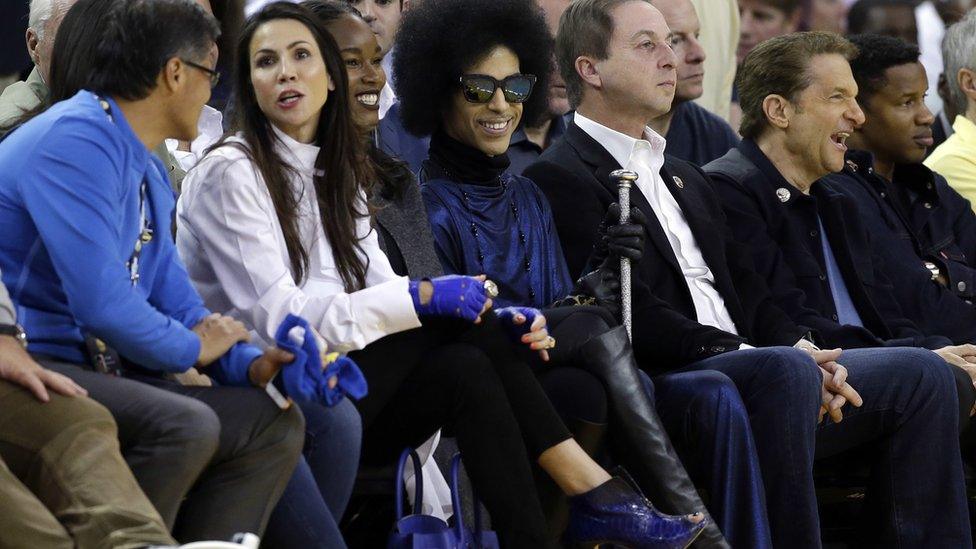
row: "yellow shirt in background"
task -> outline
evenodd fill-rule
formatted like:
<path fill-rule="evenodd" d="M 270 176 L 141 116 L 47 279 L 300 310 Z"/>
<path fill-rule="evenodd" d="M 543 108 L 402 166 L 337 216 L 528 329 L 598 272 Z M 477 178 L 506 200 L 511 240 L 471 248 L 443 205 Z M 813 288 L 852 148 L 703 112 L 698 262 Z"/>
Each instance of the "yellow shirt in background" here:
<path fill-rule="evenodd" d="M 973 204 L 976 211 L 976 124 L 962 115 L 958 115 L 953 124 L 954 133 L 942 144 L 923 162 L 928 167 L 946 178 L 950 186 Z"/>

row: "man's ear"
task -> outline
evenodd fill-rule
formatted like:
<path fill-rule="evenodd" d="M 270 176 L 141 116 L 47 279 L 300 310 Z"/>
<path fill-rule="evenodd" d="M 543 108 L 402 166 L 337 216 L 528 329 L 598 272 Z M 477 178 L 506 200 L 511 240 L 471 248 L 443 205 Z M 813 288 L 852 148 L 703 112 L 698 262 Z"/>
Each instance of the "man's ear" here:
<path fill-rule="evenodd" d="M 976 102 L 976 72 L 970 69 L 964 68 L 960 68 L 957 74 L 957 82 L 961 90 L 966 96 L 968 98 L 968 102 Z M 960 109 L 965 109 L 965 106 L 959 106 Z"/>
<path fill-rule="evenodd" d="M 602 80 L 595 60 L 587 56 L 581 56 L 576 59 L 574 65 L 577 73 L 583 81 L 593 87 L 598 89 L 602 88 Z"/>
<path fill-rule="evenodd" d="M 178 93 L 186 83 L 188 78 L 187 71 L 188 68 L 183 61 L 176 57 L 169 59 L 163 68 L 160 75 L 158 84 L 170 93 Z"/>
<path fill-rule="evenodd" d="M 35 65 L 39 64 L 38 54 L 39 40 L 36 31 L 32 28 L 28 28 L 25 35 L 27 48 L 30 58 Z"/>
<path fill-rule="evenodd" d="M 776 94 L 772 94 L 765 97 L 762 103 L 762 109 L 765 117 L 769 124 L 780 129 L 786 129 L 789 125 L 796 108 L 785 98 Z"/>

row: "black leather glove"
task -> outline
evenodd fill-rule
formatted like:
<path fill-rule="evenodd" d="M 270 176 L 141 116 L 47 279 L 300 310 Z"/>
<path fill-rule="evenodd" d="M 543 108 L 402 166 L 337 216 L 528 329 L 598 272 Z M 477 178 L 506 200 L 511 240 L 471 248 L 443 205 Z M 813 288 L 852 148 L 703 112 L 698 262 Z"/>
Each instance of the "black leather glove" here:
<path fill-rule="evenodd" d="M 608 209 L 607 213 L 599 225 L 597 239 L 593 251 L 587 261 L 584 273 L 588 273 L 600 269 L 606 261 L 612 257 L 616 259 L 619 267 L 619 258 L 624 257 L 635 263 L 642 259 L 646 237 L 647 218 L 641 210 L 636 207 L 631 207 L 629 222 L 623 225 L 619 224 L 620 214 L 620 206 L 614 202 Z"/>
<path fill-rule="evenodd" d="M 573 292 L 578 304 L 590 304 L 600 306 L 608 310 L 615 318 L 619 319 L 621 314 L 620 284 L 619 273 L 619 260 L 613 257 L 606 259 L 600 267 L 584 275 L 576 282 Z"/>

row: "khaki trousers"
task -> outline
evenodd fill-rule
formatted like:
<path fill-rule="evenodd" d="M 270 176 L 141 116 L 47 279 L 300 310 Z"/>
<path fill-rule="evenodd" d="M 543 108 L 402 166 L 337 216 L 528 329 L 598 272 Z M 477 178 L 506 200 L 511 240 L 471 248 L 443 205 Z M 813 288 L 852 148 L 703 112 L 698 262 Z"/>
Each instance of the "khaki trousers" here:
<path fill-rule="evenodd" d="M 114 420 L 103 406 L 86 397 L 65 397 L 51 393 L 51 400 L 44 404 L 19 386 L 0 379 L 0 549 L 43 548 L 109 548 L 124 549 L 156 544 L 175 544 L 160 516 L 143 493 L 121 455 Z"/>

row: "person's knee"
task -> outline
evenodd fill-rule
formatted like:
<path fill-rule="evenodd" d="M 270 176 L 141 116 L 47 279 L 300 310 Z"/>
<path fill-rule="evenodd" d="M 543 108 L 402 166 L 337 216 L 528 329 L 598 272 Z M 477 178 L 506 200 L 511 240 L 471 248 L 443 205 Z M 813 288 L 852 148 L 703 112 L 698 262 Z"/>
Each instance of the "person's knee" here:
<path fill-rule="evenodd" d="M 504 393 L 500 379 L 488 355 L 475 346 L 463 344 L 454 344 L 439 349 L 437 354 L 426 366 L 431 376 L 441 380 L 445 387 L 452 389 L 459 398 L 470 398 L 483 401 L 499 397 Z"/>
<path fill-rule="evenodd" d="M 582 307 L 572 314 L 572 321 L 578 325 L 580 331 L 587 333 L 592 336 L 600 335 L 610 330 L 616 323 L 612 315 L 606 309 L 599 307 Z"/>
<path fill-rule="evenodd" d="M 334 406 L 329 407 L 316 403 L 301 404 L 300 408 L 305 419 L 306 439 L 305 443 L 306 455 L 310 454 L 319 444 L 335 445 L 353 451 L 357 451 L 361 444 L 362 424 L 359 412 L 349 399 L 345 398 Z"/>
<path fill-rule="evenodd" d="M 297 458 L 301 453 L 305 440 L 306 424 L 304 415 L 299 407 L 294 405 L 286 410 L 281 410 L 274 419 L 267 427 L 262 434 L 268 444 L 276 446 L 284 456 Z"/>
<path fill-rule="evenodd" d="M 171 409 L 166 417 L 161 419 L 161 423 L 158 427 L 160 432 L 165 433 L 164 440 L 171 444 L 181 447 L 188 461 L 208 462 L 216 452 L 219 444 L 221 429 L 220 421 L 216 413 L 206 404 L 197 400 L 189 398 L 179 399 L 178 406 Z"/>
<path fill-rule="evenodd" d="M 817 395 L 818 402 L 823 380 L 823 375 L 817 364 L 807 352 L 790 347 L 773 347 L 763 349 L 763 356 L 760 367 L 760 376 L 780 384 L 790 392 L 809 393 Z"/>
<path fill-rule="evenodd" d="M 597 377 L 581 369 L 568 368 L 558 368 L 548 373 L 540 380 L 543 388 L 557 413 L 565 420 L 575 420 L 598 424 L 605 424 L 608 420 L 608 398 L 604 386 Z"/>
<path fill-rule="evenodd" d="M 906 384 L 915 383 L 918 390 L 926 394 L 937 394 L 950 395 L 956 393 L 956 384 L 954 370 L 958 369 L 930 350 L 914 348 L 898 349 L 897 359 L 888 364 L 895 383 Z"/>
<path fill-rule="evenodd" d="M 70 412 L 70 417 L 80 424 L 84 424 L 89 430 L 97 432 L 117 439 L 118 431 L 116 423 L 111 413 L 106 407 L 95 401 L 85 397 L 69 397 L 71 409 Z"/>
<path fill-rule="evenodd" d="M 745 408 L 736 385 L 728 376 L 721 372 L 713 370 L 697 372 L 694 380 L 695 392 L 694 397 L 689 404 L 690 411 L 698 417 L 705 417 L 714 416 L 718 410 L 729 410 L 737 414 L 747 415 Z"/>

